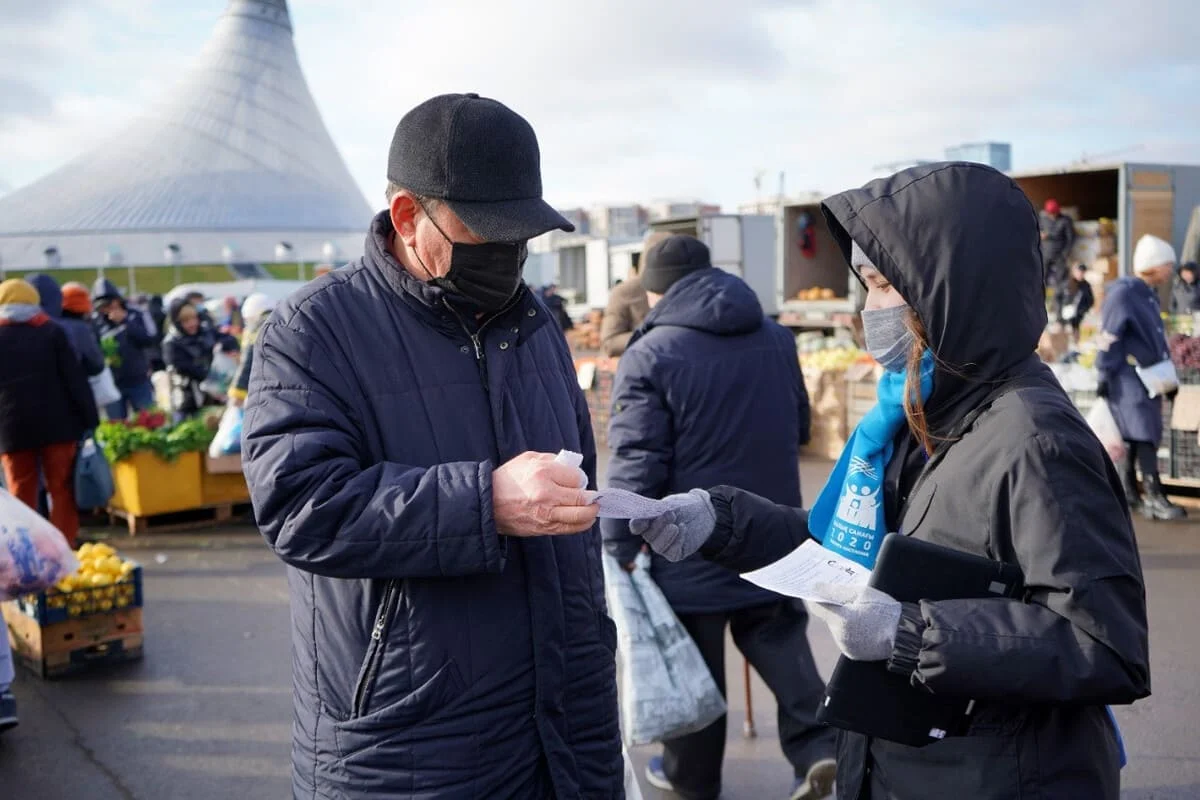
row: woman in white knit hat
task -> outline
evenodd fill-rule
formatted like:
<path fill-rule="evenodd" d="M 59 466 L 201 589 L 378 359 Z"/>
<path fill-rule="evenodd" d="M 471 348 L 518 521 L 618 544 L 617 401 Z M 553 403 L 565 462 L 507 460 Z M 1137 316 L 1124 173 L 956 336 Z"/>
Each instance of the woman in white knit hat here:
<path fill-rule="evenodd" d="M 1120 472 L 1131 509 L 1141 511 L 1147 519 L 1172 520 L 1186 516 L 1185 510 L 1169 502 L 1163 491 L 1158 469 L 1157 453 L 1163 433 L 1162 397 L 1152 397 L 1137 371 L 1170 359 L 1157 288 L 1171 281 L 1176 260 L 1174 248 L 1161 238 L 1145 235 L 1136 244 L 1133 262 L 1134 273 L 1115 282 L 1106 296 L 1102 308 L 1101 350 L 1096 363 L 1100 376 L 1098 394 L 1107 401 L 1127 446 L 1127 453 Z M 1141 470 L 1142 484 L 1140 492 L 1136 475 Z"/>

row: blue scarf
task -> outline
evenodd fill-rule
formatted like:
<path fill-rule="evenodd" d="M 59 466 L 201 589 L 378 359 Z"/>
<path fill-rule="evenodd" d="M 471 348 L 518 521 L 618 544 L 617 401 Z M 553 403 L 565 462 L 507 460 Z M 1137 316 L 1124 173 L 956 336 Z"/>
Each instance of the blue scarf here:
<path fill-rule="evenodd" d="M 809 513 L 808 522 L 811 535 L 826 547 L 870 569 L 874 565 L 883 537 L 887 534 L 883 501 L 884 473 L 893 452 L 893 441 L 906 422 L 903 404 L 905 392 L 906 373 L 886 371 L 880 379 L 877 391 L 878 403 L 861 421 L 851 436 L 829 479 Z M 921 400 L 926 402 L 933 390 L 934 361 L 932 353 L 926 350 L 921 362 Z"/>

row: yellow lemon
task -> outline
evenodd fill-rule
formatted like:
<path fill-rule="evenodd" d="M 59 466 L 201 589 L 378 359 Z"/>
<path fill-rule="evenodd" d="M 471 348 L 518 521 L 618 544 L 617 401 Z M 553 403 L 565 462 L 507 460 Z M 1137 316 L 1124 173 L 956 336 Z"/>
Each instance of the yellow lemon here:
<path fill-rule="evenodd" d="M 82 607 L 78 604 L 68 604 L 67 608 L 68 616 L 73 617 L 77 617 L 81 615 L 82 611 Z"/>
<path fill-rule="evenodd" d="M 89 585 L 93 587 L 102 587 L 111 585 L 112 581 L 112 577 L 110 575 L 98 572 L 90 576 L 89 581 Z"/>
<path fill-rule="evenodd" d="M 116 555 L 116 550 L 108 544 L 98 543 L 92 547 L 92 555 L 100 557 L 107 557 Z"/>
<path fill-rule="evenodd" d="M 60 580 L 55 586 L 61 593 L 70 593 L 74 588 L 74 582 L 72 577 L 68 576 Z"/>
<path fill-rule="evenodd" d="M 93 544 L 89 542 L 80 546 L 76 552 L 77 555 L 81 560 L 91 554 L 94 548 Z"/>
<path fill-rule="evenodd" d="M 104 558 L 96 564 L 96 571 L 106 573 L 113 576 L 121 575 L 123 561 L 117 556 L 111 555 Z"/>
<path fill-rule="evenodd" d="M 114 604 L 111 599 L 104 599 L 100 601 L 98 606 L 99 610 L 103 612 L 112 611 Z"/>

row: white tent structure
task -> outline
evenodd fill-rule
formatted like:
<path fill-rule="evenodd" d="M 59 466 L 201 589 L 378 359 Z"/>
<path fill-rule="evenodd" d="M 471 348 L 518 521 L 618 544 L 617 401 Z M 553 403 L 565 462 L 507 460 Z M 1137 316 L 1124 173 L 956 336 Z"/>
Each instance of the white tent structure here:
<path fill-rule="evenodd" d="M 231 0 L 197 61 L 165 98 L 108 141 L 47 176 L 0 198 L 0 267 L 6 270 L 277 261 L 276 252 L 286 252 L 291 261 L 311 262 L 350 259 L 361 254 L 371 211 L 328 133 L 301 72 L 286 0 Z"/>

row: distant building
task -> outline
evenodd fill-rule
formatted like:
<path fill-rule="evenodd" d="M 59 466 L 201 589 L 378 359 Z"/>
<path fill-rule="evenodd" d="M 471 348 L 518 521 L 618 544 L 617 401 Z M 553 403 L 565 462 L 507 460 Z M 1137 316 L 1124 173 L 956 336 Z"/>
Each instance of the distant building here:
<path fill-rule="evenodd" d="M 590 231 L 588 212 L 582 208 L 573 208 L 569 209 L 557 209 L 561 215 L 576 227 L 575 233 L 580 234 L 588 234 Z"/>
<path fill-rule="evenodd" d="M 944 153 L 947 161 L 965 161 L 985 164 L 1004 172 L 1012 170 L 1011 153 L 1011 147 L 1009 143 L 987 142 L 983 143 L 967 143 L 947 148 Z"/>
<path fill-rule="evenodd" d="M 689 217 L 698 217 L 721 213 L 721 205 L 697 201 L 664 200 L 651 203 L 647 207 L 648 216 L 649 220 L 673 219 Z"/>
<path fill-rule="evenodd" d="M 648 225 L 649 216 L 646 209 L 638 204 L 621 206 L 597 206 L 588 210 L 589 233 L 593 236 L 608 238 L 636 238 L 642 236 Z"/>

